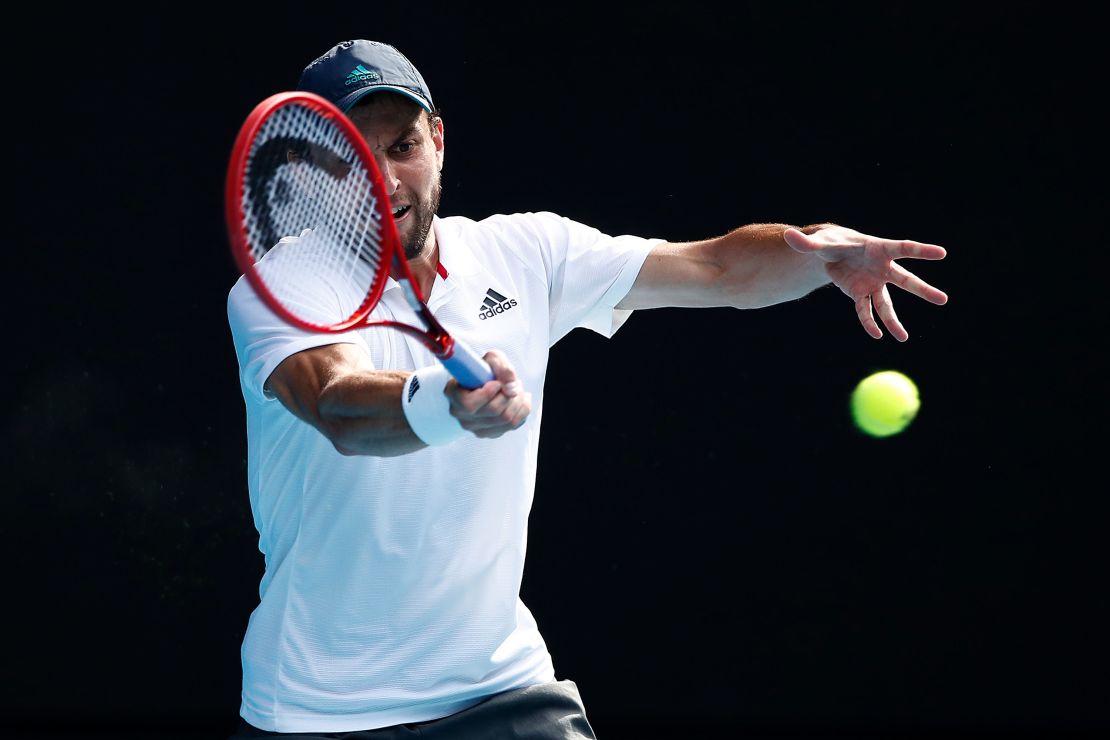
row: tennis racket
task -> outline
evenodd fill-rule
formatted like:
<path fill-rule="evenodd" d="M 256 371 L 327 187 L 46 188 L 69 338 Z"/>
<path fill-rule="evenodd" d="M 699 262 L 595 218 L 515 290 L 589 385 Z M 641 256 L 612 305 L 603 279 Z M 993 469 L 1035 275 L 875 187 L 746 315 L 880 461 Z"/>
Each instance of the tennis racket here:
<path fill-rule="evenodd" d="M 451 337 L 428 308 L 406 260 L 382 178 L 374 158 L 358 130 L 338 107 L 319 95 L 301 91 L 276 93 L 258 104 L 243 123 L 235 141 L 228 168 L 225 193 L 226 219 L 232 252 L 239 269 L 269 308 L 286 322 L 305 330 L 336 334 L 364 327 L 390 327 L 419 339 L 465 388 L 476 389 L 495 376 L 486 362 L 463 343 Z M 372 321 L 369 316 L 379 302 L 391 271 L 423 327 L 392 320 Z"/>

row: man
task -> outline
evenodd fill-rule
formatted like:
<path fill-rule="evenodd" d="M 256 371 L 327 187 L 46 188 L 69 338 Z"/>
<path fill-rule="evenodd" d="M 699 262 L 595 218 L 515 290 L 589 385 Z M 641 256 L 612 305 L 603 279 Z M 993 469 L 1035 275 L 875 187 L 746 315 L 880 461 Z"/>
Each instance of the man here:
<path fill-rule="evenodd" d="M 877 339 L 884 336 L 875 315 L 900 342 L 908 338 L 892 307 L 887 283 L 938 305 L 948 297 L 899 266 L 897 258 L 942 259 L 944 248 L 918 242 L 875 238 L 831 223 L 799 229 L 777 224 L 753 224 L 716 238 L 682 244 L 627 235 L 615 237 L 547 212 L 491 216 L 480 221 L 437 215 L 446 131 L 422 75 L 396 48 L 360 39 L 339 44 L 305 67 L 298 87 L 328 97 L 347 113 L 372 151 L 386 184 L 410 267 L 431 308 L 455 336 L 483 353 L 496 378 L 475 390 L 463 390 L 421 344 L 401 332 L 370 328 L 337 336 L 302 332 L 275 320 L 242 278 L 229 292 L 228 309 L 246 407 L 250 499 L 266 568 L 242 646 L 243 673 L 240 738 L 299 732 L 298 737 L 421 738 L 593 738 L 593 733 L 574 682 L 558 679 L 538 626 L 519 596 L 535 475 L 548 350 L 561 337 L 581 326 L 611 337 L 635 309 L 666 306 L 755 308 L 797 299 L 830 282 L 851 298 L 864 330 Z M 373 318 L 415 321 L 398 285 L 389 282 Z"/>

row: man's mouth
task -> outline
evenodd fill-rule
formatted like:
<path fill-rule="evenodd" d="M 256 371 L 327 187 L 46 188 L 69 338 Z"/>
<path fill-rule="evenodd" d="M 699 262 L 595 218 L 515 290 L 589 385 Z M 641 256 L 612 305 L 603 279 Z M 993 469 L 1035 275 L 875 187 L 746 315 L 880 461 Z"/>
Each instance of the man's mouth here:
<path fill-rule="evenodd" d="M 406 216 L 410 209 L 410 206 L 405 205 L 405 206 L 394 207 L 392 210 L 392 215 L 394 220 L 397 221 L 402 220 Z"/>

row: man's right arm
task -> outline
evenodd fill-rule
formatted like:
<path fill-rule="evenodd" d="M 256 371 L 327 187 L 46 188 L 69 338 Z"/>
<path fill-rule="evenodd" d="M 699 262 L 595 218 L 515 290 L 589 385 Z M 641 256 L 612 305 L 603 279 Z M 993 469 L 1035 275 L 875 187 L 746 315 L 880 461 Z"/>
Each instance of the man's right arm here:
<path fill-rule="evenodd" d="M 401 404 L 402 389 L 410 372 L 375 369 L 363 348 L 353 344 L 342 343 L 321 346 L 293 354 L 282 361 L 266 381 L 266 388 L 292 413 L 324 434 L 342 455 L 396 456 L 418 450 L 426 446 L 410 427 Z M 445 391 L 450 403 L 451 414 L 463 428 L 482 438 L 497 437 L 522 425 L 531 410 L 531 395 L 521 389 L 514 370 L 500 352 L 492 351 L 484 356 L 497 377 L 478 389 L 467 391 L 450 381 Z"/>

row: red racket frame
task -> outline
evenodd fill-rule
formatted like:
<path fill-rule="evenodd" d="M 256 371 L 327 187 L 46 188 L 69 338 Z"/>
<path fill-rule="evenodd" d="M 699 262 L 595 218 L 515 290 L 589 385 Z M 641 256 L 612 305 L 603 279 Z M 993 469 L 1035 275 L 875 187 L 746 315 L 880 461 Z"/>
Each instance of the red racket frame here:
<path fill-rule="evenodd" d="M 405 258 L 382 177 L 373 156 L 357 128 L 339 108 L 323 97 L 306 91 L 286 91 L 269 96 L 254 108 L 241 126 L 233 147 L 225 187 L 225 213 L 232 250 L 237 266 L 266 304 L 284 320 L 297 327 L 316 332 L 341 333 L 356 328 L 379 326 L 394 328 L 414 336 L 439 358 L 450 358 L 454 350 L 454 340 L 443 328 L 428 308 Z M 243 186 L 252 143 L 265 122 L 275 111 L 289 105 L 301 105 L 332 121 L 349 140 L 371 179 L 382 228 L 381 266 L 361 305 L 348 319 L 333 325 L 322 325 L 306 322 L 286 309 L 266 285 L 258 273 L 248 240 L 243 209 Z M 391 271 L 384 266 L 391 263 L 401 273 L 419 305 L 412 305 L 429 328 L 425 331 L 405 323 L 393 321 L 369 322 L 367 318 L 380 299 Z"/>

